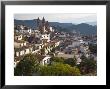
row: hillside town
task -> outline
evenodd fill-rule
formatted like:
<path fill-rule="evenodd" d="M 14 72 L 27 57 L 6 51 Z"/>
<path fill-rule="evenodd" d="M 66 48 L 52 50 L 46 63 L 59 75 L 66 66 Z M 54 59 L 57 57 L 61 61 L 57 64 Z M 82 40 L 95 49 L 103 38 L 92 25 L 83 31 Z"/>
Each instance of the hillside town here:
<path fill-rule="evenodd" d="M 33 29 L 29 27 L 22 24 L 16 25 L 15 23 L 14 28 L 14 68 L 15 68 L 25 55 L 30 54 L 34 54 L 38 59 L 39 65 L 46 66 L 44 65 L 49 65 L 51 63 L 51 59 L 52 57 L 63 58 L 65 60 L 69 60 L 69 58 L 75 58 L 76 60 L 76 64 L 79 65 L 82 61 L 82 56 L 84 56 L 89 59 L 90 58 L 91 58 L 96 61 L 97 61 L 97 52 L 91 52 L 90 48 L 90 44 L 95 45 L 97 45 L 97 37 L 96 35 L 92 35 L 88 36 L 75 32 L 72 33 L 68 32 L 59 31 L 53 27 L 50 26 L 48 21 L 46 21 L 44 17 L 41 19 L 40 20 L 39 17 L 36 20 L 37 27 L 35 28 L 37 29 Z"/>

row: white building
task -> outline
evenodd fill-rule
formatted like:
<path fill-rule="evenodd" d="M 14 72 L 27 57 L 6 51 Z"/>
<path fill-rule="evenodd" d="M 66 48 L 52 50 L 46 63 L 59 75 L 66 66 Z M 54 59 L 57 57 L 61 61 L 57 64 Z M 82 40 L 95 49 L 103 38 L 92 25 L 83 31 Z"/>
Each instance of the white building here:
<path fill-rule="evenodd" d="M 39 31 L 37 31 L 39 30 L 35 31 L 35 37 L 40 38 L 41 35 Z"/>
<path fill-rule="evenodd" d="M 50 34 L 41 34 L 40 39 L 41 40 L 47 40 L 48 43 L 50 40 Z"/>
<path fill-rule="evenodd" d="M 76 54 L 75 56 L 77 64 L 81 64 L 79 63 L 83 60 L 80 58 L 82 56 L 80 54 Z"/>
<path fill-rule="evenodd" d="M 18 31 L 22 33 L 27 33 L 31 34 L 32 33 L 32 29 L 23 25 L 20 25 L 19 30 L 17 30 L 18 33 Z"/>
<path fill-rule="evenodd" d="M 25 46 L 26 46 L 27 42 L 25 41 L 16 41 L 15 40 L 14 45 L 15 48 L 19 48 Z"/>
<path fill-rule="evenodd" d="M 77 47 L 81 45 L 79 41 L 73 41 L 71 45 L 68 45 L 68 47 L 75 48 L 73 47 Z"/>
<path fill-rule="evenodd" d="M 16 41 L 17 40 L 22 40 L 23 36 L 22 38 L 22 35 L 19 35 L 14 37 Z"/>
<path fill-rule="evenodd" d="M 62 57 L 66 59 L 69 58 L 73 58 L 75 56 L 72 54 L 66 54 L 62 52 L 60 52 L 55 56 L 58 57 Z"/>
<path fill-rule="evenodd" d="M 21 60 L 17 61 L 14 61 L 14 69 L 20 61 Z"/>
<path fill-rule="evenodd" d="M 45 46 L 42 44 L 35 44 L 35 46 L 39 49 L 41 49 Z"/>
<path fill-rule="evenodd" d="M 43 58 L 40 62 L 41 66 L 42 65 L 50 64 L 50 58 L 52 57 L 49 56 L 47 56 Z"/>
<path fill-rule="evenodd" d="M 32 32 L 32 30 L 33 29 L 30 28 L 26 29 L 20 30 L 21 33 L 27 33 L 31 34 Z"/>
<path fill-rule="evenodd" d="M 80 47 L 80 51 L 84 53 L 88 53 L 89 51 L 89 46 L 85 46 L 81 45 Z"/>
<path fill-rule="evenodd" d="M 25 55 L 33 52 L 31 51 L 33 50 L 32 47 L 27 47 L 25 48 L 15 48 L 15 57 L 19 57 L 23 55 Z"/>
<path fill-rule="evenodd" d="M 59 46 L 60 42 L 61 41 L 56 41 L 55 43 L 55 47 Z"/>
<path fill-rule="evenodd" d="M 80 64 L 81 60 L 82 61 L 78 56 L 77 60 L 77 64 Z"/>
<path fill-rule="evenodd" d="M 54 32 L 54 30 L 51 26 L 50 28 L 50 31 L 53 32 Z"/>

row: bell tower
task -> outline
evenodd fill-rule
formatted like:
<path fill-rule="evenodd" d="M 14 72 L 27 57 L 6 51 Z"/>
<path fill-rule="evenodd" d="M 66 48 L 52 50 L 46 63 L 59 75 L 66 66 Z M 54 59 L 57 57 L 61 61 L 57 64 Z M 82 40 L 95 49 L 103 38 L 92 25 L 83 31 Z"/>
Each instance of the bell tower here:
<path fill-rule="evenodd" d="M 37 27 L 41 26 L 40 25 L 40 20 L 38 16 L 37 23 Z"/>
<path fill-rule="evenodd" d="M 42 25 L 45 26 L 45 18 L 43 17 L 42 21 Z"/>

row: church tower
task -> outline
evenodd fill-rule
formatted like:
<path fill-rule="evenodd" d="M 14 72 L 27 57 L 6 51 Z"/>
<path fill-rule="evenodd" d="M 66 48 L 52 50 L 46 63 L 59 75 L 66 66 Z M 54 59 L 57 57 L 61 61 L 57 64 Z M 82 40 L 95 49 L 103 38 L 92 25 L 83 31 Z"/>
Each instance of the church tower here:
<path fill-rule="evenodd" d="M 42 26 L 45 26 L 45 18 L 43 16 L 42 22 Z"/>
<path fill-rule="evenodd" d="M 37 26 L 39 29 L 40 24 L 40 20 L 38 16 L 37 22 Z"/>

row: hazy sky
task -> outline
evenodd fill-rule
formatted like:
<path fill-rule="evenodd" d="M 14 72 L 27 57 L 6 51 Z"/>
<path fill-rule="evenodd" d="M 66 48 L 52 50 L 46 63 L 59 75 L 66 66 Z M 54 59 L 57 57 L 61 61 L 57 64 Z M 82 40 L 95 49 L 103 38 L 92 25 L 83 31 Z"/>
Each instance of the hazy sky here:
<path fill-rule="evenodd" d="M 76 14 L 78 13 L 72 14 L 74 13 L 67 13 L 69 14 L 65 13 L 60 13 L 62 14 L 58 13 L 54 13 L 56 14 L 16 14 L 14 15 L 14 19 L 23 20 L 28 20 L 37 19 L 39 17 L 41 20 L 43 17 L 47 20 L 45 21 L 54 22 L 69 23 L 76 23 L 91 22 L 96 22 L 97 20 L 97 15 L 94 13 L 86 13 L 82 14 L 84 13 L 80 13 Z"/>

